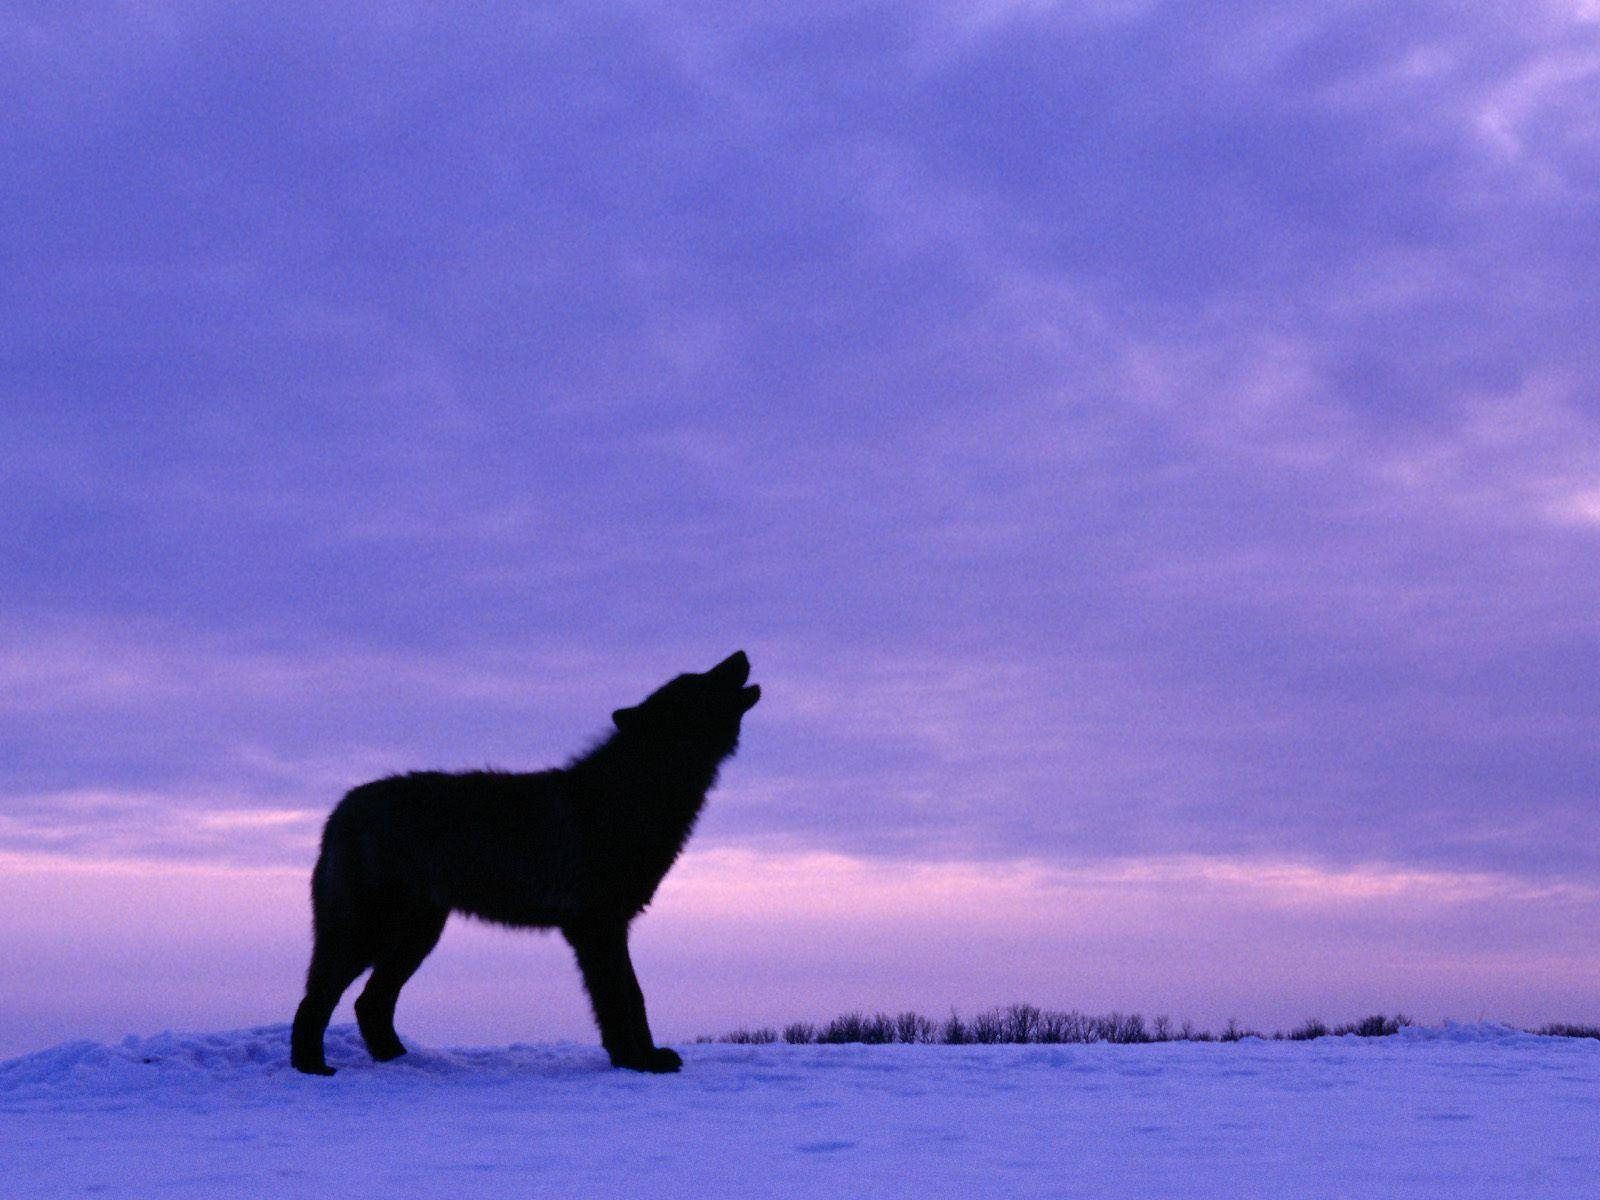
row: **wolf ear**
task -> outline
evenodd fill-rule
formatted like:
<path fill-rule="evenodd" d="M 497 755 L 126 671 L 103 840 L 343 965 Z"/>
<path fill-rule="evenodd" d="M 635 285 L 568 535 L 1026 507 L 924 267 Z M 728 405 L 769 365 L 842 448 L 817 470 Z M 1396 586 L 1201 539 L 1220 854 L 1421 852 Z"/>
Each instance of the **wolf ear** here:
<path fill-rule="evenodd" d="M 640 714 L 639 706 L 616 709 L 612 714 L 612 719 L 616 728 L 620 731 L 625 731 L 635 724 Z"/>

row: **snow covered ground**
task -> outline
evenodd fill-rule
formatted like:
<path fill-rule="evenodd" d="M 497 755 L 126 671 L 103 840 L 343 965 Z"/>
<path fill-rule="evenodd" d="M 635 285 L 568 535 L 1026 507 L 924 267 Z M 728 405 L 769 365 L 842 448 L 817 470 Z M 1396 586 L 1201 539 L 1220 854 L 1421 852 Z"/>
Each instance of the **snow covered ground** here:
<path fill-rule="evenodd" d="M 610 1070 L 598 1048 L 565 1045 L 453 1050 L 418 1049 L 391 1065 L 368 1062 L 350 1026 L 329 1033 L 334 1079 L 300 1077 L 286 1066 L 287 1028 L 128 1039 L 114 1046 L 78 1041 L 0 1064 L 0 1192 L 7 1196 L 338 1197 L 1027 1197 L 1518 1198 L 1593 1196 L 1600 1180 L 1600 1041 L 1541 1038 L 1483 1025 L 1407 1030 L 1395 1038 L 1279 1043 L 1040 1046 L 683 1046 L 684 1073 L 654 1077 Z"/>

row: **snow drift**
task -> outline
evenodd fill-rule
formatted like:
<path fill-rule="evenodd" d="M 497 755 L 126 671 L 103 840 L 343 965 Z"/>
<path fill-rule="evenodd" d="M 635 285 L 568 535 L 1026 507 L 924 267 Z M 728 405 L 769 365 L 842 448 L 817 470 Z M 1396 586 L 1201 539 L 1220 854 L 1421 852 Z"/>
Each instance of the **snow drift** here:
<path fill-rule="evenodd" d="M 0 1164 L 9 1194 L 45 1197 L 93 1194 L 225 1197 L 363 1195 L 450 1197 L 608 1196 L 1121 1197 L 1568 1197 L 1586 1192 L 1600 1171 L 1600 1041 L 1541 1038 L 1495 1025 L 1444 1025 L 1380 1039 L 1325 1038 L 1318 1041 L 1047 1046 L 686 1046 L 684 1074 L 665 1078 L 612 1070 L 599 1047 L 561 1045 L 416 1051 L 392 1064 L 370 1063 L 352 1026 L 334 1027 L 327 1042 L 337 1078 L 305 1078 L 288 1067 L 288 1027 L 69 1043 L 0 1064 Z"/>

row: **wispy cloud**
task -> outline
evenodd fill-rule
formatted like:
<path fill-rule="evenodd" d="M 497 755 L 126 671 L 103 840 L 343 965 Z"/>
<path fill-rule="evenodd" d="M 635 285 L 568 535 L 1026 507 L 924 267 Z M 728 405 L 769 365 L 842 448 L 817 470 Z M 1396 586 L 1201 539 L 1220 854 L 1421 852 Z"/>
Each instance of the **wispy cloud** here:
<path fill-rule="evenodd" d="M 11 856 L 15 867 L 30 862 L 82 862 L 112 867 L 119 863 L 180 869 L 193 864 L 243 867 L 296 866 L 309 870 L 325 811 L 267 808 L 259 796 L 182 796 L 105 791 L 80 791 L 7 798 L 7 812 L 0 814 L 0 853 Z"/>
<path fill-rule="evenodd" d="M 4 176 L 18 207 L 0 234 L 9 340 L 0 394 L 3 789 L 20 844 L 131 853 L 142 820 L 172 855 L 291 854 L 284 826 L 179 829 L 175 812 L 317 812 L 360 777 L 413 766 L 550 765 L 601 731 L 610 708 L 743 644 L 768 692 L 702 835 L 719 845 L 942 861 L 1252 858 L 1568 880 L 1593 871 L 1594 547 L 1600 458 L 1592 304 L 1598 272 L 1593 6 L 1555 3 L 1528 10 L 1248 5 L 1204 22 L 1167 4 L 976 4 L 759 10 L 651 6 L 555 14 L 474 4 L 443 25 L 419 5 L 45 9 L 6 15 Z M 98 849 L 76 800 L 87 793 L 135 797 Z"/>

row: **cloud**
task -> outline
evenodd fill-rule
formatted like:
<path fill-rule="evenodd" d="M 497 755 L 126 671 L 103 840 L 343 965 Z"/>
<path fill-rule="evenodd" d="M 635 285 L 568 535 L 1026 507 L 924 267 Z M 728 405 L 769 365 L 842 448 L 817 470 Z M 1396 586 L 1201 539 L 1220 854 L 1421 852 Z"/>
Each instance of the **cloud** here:
<path fill-rule="evenodd" d="M 5 181 L 17 200 L 0 300 L 14 316 L 0 409 L 5 701 L 5 796 L 35 803 L 24 838 L 84 837 L 72 795 L 142 796 L 114 838 L 204 857 L 220 843 L 176 837 L 171 811 L 319 811 L 365 774 L 425 765 L 548 766 L 580 748 L 614 707 L 674 673 L 747 646 L 768 694 L 701 835 L 721 844 L 941 862 L 1235 855 L 1568 879 L 1593 871 L 1592 503 L 1600 461 L 1593 323 L 1596 148 L 1582 96 L 1595 52 L 1588 12 L 1248 6 L 1200 25 L 1161 5 L 824 6 L 803 14 L 630 6 L 601 14 L 468 5 L 448 23 L 406 4 L 12 12 L 3 74 L 21 117 L 4 134 Z M 288 854 L 271 830 L 236 827 L 242 853 Z"/>
<path fill-rule="evenodd" d="M 180 796 L 167 791 L 148 793 L 82 791 L 9 798 L 8 811 L 0 817 L 0 855 L 10 855 L 18 865 L 31 862 L 86 863 L 114 868 L 118 863 L 160 864 L 164 870 L 194 864 L 241 867 L 304 865 L 314 861 L 323 811 L 265 808 L 260 797 L 248 795 Z"/>

